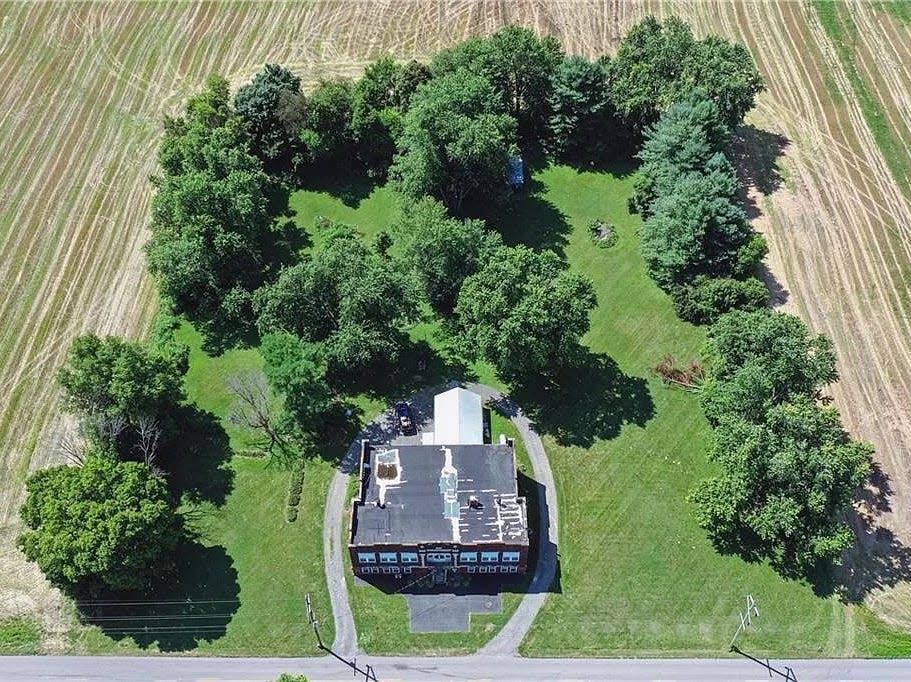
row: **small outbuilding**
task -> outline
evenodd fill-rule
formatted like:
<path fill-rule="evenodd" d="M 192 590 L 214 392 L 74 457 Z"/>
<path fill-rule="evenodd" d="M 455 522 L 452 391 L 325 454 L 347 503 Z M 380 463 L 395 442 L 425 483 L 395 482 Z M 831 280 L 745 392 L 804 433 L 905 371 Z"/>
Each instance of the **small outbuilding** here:
<path fill-rule="evenodd" d="M 484 443 L 483 424 L 483 409 L 481 397 L 477 394 L 462 388 L 457 387 L 434 396 L 434 426 L 433 443 L 440 445 L 468 445 Z"/>

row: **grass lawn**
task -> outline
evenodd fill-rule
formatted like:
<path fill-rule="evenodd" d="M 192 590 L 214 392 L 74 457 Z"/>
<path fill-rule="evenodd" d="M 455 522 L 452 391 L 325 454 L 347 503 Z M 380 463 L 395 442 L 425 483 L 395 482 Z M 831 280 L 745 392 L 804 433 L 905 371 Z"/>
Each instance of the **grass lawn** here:
<path fill-rule="evenodd" d="M 624 203 L 631 189 L 631 179 L 558 167 L 541 172 L 542 198 L 564 215 L 570 226 L 565 252 L 571 267 L 595 280 L 599 303 L 585 341 L 595 354 L 605 353 L 616 361 L 630 389 L 619 403 L 599 406 L 608 413 L 639 404 L 631 413 L 640 423 L 625 423 L 617 432 L 591 433 L 553 429 L 543 438 L 558 485 L 561 516 L 561 591 L 550 596 L 521 649 L 526 655 L 724 655 L 747 593 L 755 596 L 762 614 L 755 628 L 738 641 L 743 649 L 755 653 L 797 656 L 872 654 L 880 642 L 868 619 L 858 623 L 856 608 L 815 596 L 809 586 L 783 580 L 769 568 L 718 555 L 695 523 L 692 506 L 684 499 L 697 480 L 712 472 L 705 455 L 710 433 L 695 395 L 664 387 L 650 371 L 667 352 L 684 361 L 697 356 L 704 339 L 703 330 L 677 320 L 670 301 L 646 276 L 635 233 L 639 219 L 628 214 Z M 619 242 L 610 249 L 595 248 L 584 228 L 597 217 L 613 223 L 618 228 Z"/>
<path fill-rule="evenodd" d="M 0 622 L 0 655 L 32 655 L 40 653 L 40 649 L 42 638 L 42 631 L 34 620 L 26 618 L 15 618 Z"/>
<path fill-rule="evenodd" d="M 864 609 L 817 597 L 807 585 L 782 580 L 769 568 L 716 554 L 696 524 L 686 496 L 696 481 L 712 471 L 705 457 L 710 432 L 694 395 L 662 386 L 650 369 L 668 352 L 683 362 L 698 357 L 705 331 L 676 319 L 669 299 L 647 278 L 638 250 L 637 219 L 625 210 L 633 179 L 627 172 L 581 172 L 554 166 L 537 173 L 528 194 L 490 223 L 500 228 L 507 242 L 552 248 L 595 281 L 599 304 L 592 315 L 586 364 L 546 392 L 517 388 L 514 397 L 536 420 L 554 471 L 560 503 L 560 570 L 558 582 L 520 650 L 527 655 L 724 656 L 747 593 L 755 597 L 763 615 L 738 644 L 757 656 L 902 656 L 911 651 L 911 638 L 890 630 Z M 183 482 L 189 524 L 200 536 L 181 556 L 181 579 L 150 599 L 168 604 L 141 605 L 126 613 L 103 609 L 96 626 L 76 629 L 73 648 L 78 651 L 192 650 L 210 655 L 303 655 L 315 652 L 303 602 L 311 593 L 326 641 L 332 641 L 332 618 L 323 572 L 321 523 L 332 465 L 319 461 L 307 464 L 300 517 L 290 525 L 283 518 L 289 474 L 259 459 L 237 455 L 251 448 L 246 434 L 227 420 L 232 404 L 227 377 L 262 365 L 256 349 L 232 350 L 214 358 L 202 351 L 199 334 L 186 323 L 177 335 L 192 348 L 186 391 L 199 408 L 187 437 L 185 457 L 173 463 L 173 478 Z M 504 614 L 473 617 L 470 633 L 411 635 L 405 598 L 370 587 L 356 587 L 348 574 L 360 645 L 370 653 L 464 653 L 476 649 L 496 633 L 521 600 L 518 592 L 504 595 Z M 393 222 L 400 206 L 389 189 L 361 182 L 351 188 L 329 183 L 325 189 L 297 192 L 290 198 L 297 222 L 318 246 L 317 215 L 356 225 L 368 240 Z M 412 342 L 433 352 L 445 346 L 440 324 L 430 319 L 411 329 Z M 588 236 L 587 226 L 597 218 L 613 224 L 620 239 L 612 248 L 599 248 Z M 352 397 L 366 422 L 385 404 L 379 396 Z M 489 365 L 476 362 L 464 374 L 500 387 Z M 494 433 L 515 434 L 510 421 L 494 415 Z M 449 378 L 444 362 L 438 373 L 424 378 L 426 384 Z M 523 447 L 519 447 L 520 470 L 532 473 Z M 10 638 L 29 640 L 21 626 L 14 626 Z"/>

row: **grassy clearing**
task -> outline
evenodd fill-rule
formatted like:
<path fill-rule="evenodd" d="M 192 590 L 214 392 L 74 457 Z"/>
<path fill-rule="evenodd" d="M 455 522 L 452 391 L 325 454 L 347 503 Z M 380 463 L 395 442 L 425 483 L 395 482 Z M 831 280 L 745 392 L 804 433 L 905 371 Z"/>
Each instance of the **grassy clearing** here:
<path fill-rule="evenodd" d="M 904 152 L 899 136 L 890 123 L 882 104 L 860 74 L 856 62 L 857 27 L 852 20 L 848 9 L 840 3 L 827 0 L 817 0 L 813 4 L 822 25 L 833 44 L 856 97 L 864 118 L 889 169 L 907 197 L 911 197 L 911 160 Z M 899 18 L 906 21 L 911 17 L 911 3 L 898 4 L 885 2 L 883 7 Z"/>
<path fill-rule="evenodd" d="M 34 620 L 26 618 L 17 618 L 0 622 L 0 655 L 31 655 L 40 653 L 40 649 L 42 638 L 42 633 L 40 628 Z"/>

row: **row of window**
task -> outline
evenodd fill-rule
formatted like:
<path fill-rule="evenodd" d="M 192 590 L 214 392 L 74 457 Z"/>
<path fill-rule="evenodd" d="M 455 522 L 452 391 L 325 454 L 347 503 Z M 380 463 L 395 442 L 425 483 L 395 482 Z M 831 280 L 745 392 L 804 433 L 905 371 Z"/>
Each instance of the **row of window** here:
<path fill-rule="evenodd" d="M 420 562 L 417 552 L 379 552 L 379 564 L 416 564 Z M 477 563 L 480 555 L 480 563 L 496 563 L 500 561 L 501 552 L 491 551 L 482 552 L 459 552 L 459 564 Z M 426 558 L 427 563 L 434 564 L 447 564 L 453 561 L 453 554 L 448 552 L 439 552 L 437 553 L 427 553 Z M 377 564 L 377 552 L 357 552 L 358 564 Z M 501 560 L 506 563 L 519 563 L 520 553 L 515 551 L 503 551 Z"/>
<path fill-rule="evenodd" d="M 372 564 L 377 562 L 377 553 L 373 552 L 358 552 L 358 563 L 365 564 Z M 393 552 L 381 552 L 379 555 L 379 562 L 384 564 L 399 563 L 398 553 Z M 414 552 L 402 552 L 400 562 L 406 564 L 411 563 L 416 565 L 419 561 L 418 554 Z"/>

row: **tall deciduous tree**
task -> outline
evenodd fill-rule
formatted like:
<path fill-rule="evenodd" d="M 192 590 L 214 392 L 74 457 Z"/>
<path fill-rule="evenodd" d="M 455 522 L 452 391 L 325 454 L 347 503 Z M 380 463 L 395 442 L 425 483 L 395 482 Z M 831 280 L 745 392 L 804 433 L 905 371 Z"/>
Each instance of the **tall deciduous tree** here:
<path fill-rule="evenodd" d="M 368 65 L 363 76 L 355 83 L 352 94 L 352 127 L 357 143 L 359 156 L 373 175 L 384 175 L 390 164 L 395 150 L 395 143 L 402 131 L 404 111 L 421 78 L 414 67 L 408 67 L 408 75 L 403 74 L 404 68 L 390 57 L 385 56 Z"/>
<path fill-rule="evenodd" d="M 763 88 L 762 79 L 749 52 L 741 46 L 732 44 L 716 35 L 697 42 L 688 25 L 677 17 L 670 17 L 662 23 L 650 15 L 631 28 L 622 40 L 615 58 L 611 60 L 610 79 L 613 103 L 631 128 L 641 132 L 656 121 L 662 112 L 674 103 L 699 94 L 715 102 L 721 114 L 721 119 L 730 127 L 736 126 L 753 105 L 755 97 Z"/>
<path fill-rule="evenodd" d="M 477 272 L 495 248 L 502 244 L 499 235 L 487 230 L 481 220 L 459 220 L 450 217 L 443 205 L 428 197 L 406 207 L 395 229 L 396 239 L 401 245 L 404 258 L 418 273 L 433 308 L 444 314 L 451 314 L 455 306 L 460 289 L 465 278 Z"/>
<path fill-rule="evenodd" d="M 299 152 L 298 140 L 306 122 L 306 99 L 300 90 L 300 79 L 285 67 L 275 64 L 267 64 L 254 77 L 250 83 L 239 88 L 234 99 L 234 109 L 244 123 L 252 139 L 252 152 L 262 160 L 265 170 L 274 176 L 282 176 L 291 170 L 295 154 Z"/>
<path fill-rule="evenodd" d="M 341 160 L 353 151 L 354 135 L 352 128 L 352 82 L 345 78 L 334 78 L 320 81 L 309 97 L 306 124 L 302 137 L 307 148 L 309 157 L 314 161 Z"/>
<path fill-rule="evenodd" d="M 530 378 L 537 374 L 546 374 L 570 359 L 577 349 L 579 340 L 589 329 L 589 313 L 597 303 L 592 282 L 584 277 L 566 270 L 557 256 L 549 251 L 538 253 L 525 247 L 505 248 L 495 251 L 480 271 L 465 280 L 460 291 L 456 312 L 464 337 L 466 351 L 489 360 L 504 378 Z"/>
<path fill-rule="evenodd" d="M 332 397 L 325 378 L 326 368 L 322 350 L 317 344 L 309 343 L 289 333 L 266 334 L 261 346 L 264 362 L 264 371 L 270 385 L 284 398 L 279 419 L 281 428 L 306 439 L 320 427 L 321 419 L 328 409 Z"/>
<path fill-rule="evenodd" d="M 836 409 L 818 407 L 808 397 L 800 396 L 793 401 L 770 408 L 763 424 L 751 423 L 733 414 L 724 416 L 715 428 L 715 443 L 709 456 L 721 466 L 721 474 L 701 482 L 690 497 L 697 505 L 700 524 L 721 551 L 739 553 L 753 559 L 768 559 L 774 568 L 789 577 L 803 577 L 839 559 L 842 552 L 854 542 L 854 534 L 844 520 L 854 494 L 870 473 L 872 462 L 872 447 L 851 440 L 842 427 Z"/>
<path fill-rule="evenodd" d="M 164 299 L 204 327 L 242 324 L 249 313 L 249 292 L 260 285 L 268 265 L 265 253 L 271 240 L 271 218 L 268 213 L 267 190 L 270 183 L 259 160 L 249 150 L 249 137 L 242 122 L 230 110 L 226 81 L 213 76 L 207 90 L 189 101 L 185 118 L 165 120 L 165 136 L 158 153 L 162 175 L 152 179 L 158 191 L 153 201 L 151 238 L 146 248 L 150 271 L 155 276 Z"/>
<path fill-rule="evenodd" d="M 152 352 L 140 344 L 128 342 L 116 337 L 99 338 L 93 334 L 76 337 L 71 347 L 65 364 L 58 373 L 58 380 L 63 390 L 65 403 L 68 408 L 83 415 L 98 414 L 119 415 L 135 426 L 143 416 L 162 418 L 178 403 L 183 400 L 183 377 L 187 369 L 187 357 L 184 352 L 175 357 L 163 357 Z"/>
<path fill-rule="evenodd" d="M 167 566 L 172 552 L 180 536 L 182 524 L 172 505 L 165 481 L 143 464 L 135 462 L 120 462 L 105 453 L 94 453 L 87 457 L 81 467 L 61 466 L 39 470 L 26 483 L 27 499 L 20 513 L 28 530 L 19 537 L 18 544 L 28 559 L 36 563 L 53 584 L 63 587 L 77 587 L 89 589 L 141 590 L 150 578 Z"/>
<path fill-rule="evenodd" d="M 503 111 L 501 101 L 486 78 L 464 70 L 460 70 L 431 80 L 416 92 L 405 120 L 405 130 L 398 142 L 398 153 L 390 174 L 401 192 L 414 199 L 429 195 L 441 200 L 450 210 L 457 210 L 468 197 L 482 197 L 486 200 L 495 200 L 508 192 L 507 171 L 510 151 L 515 142 L 515 120 Z"/>
<path fill-rule="evenodd" d="M 410 275 L 388 259 L 367 248 L 352 230 L 341 225 L 308 260 L 283 271 L 275 283 L 256 292 L 255 303 L 261 333 L 290 332 L 307 341 L 323 343 L 330 376 L 354 376 L 376 365 L 395 361 L 405 340 L 403 326 L 417 317 L 417 300 Z"/>
<path fill-rule="evenodd" d="M 814 397 L 821 387 L 838 380 L 831 340 L 822 335 L 814 335 L 799 318 L 784 313 L 768 311 L 750 312 L 735 311 L 722 316 L 710 329 L 704 352 L 710 378 L 703 390 L 703 406 L 710 422 L 719 422 L 724 415 L 732 413 L 749 421 L 762 422 L 769 407 L 800 397 Z"/>
<path fill-rule="evenodd" d="M 488 37 L 469 40 L 437 55 L 430 66 L 435 76 L 451 74 L 458 71 L 466 71 L 482 75 L 491 83 L 501 100 L 504 108 L 517 122 L 521 133 L 527 138 L 536 138 L 544 133 L 550 112 L 550 100 L 553 78 L 563 56 L 559 42 L 551 36 L 540 38 L 527 28 L 507 26 Z"/>

